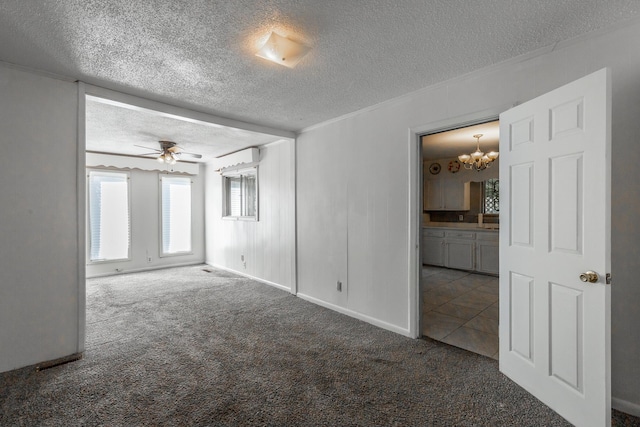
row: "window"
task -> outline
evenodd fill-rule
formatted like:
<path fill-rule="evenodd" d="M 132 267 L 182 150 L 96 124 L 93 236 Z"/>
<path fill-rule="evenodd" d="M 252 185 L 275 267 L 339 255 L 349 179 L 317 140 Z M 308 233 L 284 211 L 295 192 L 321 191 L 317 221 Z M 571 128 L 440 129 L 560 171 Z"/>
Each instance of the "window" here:
<path fill-rule="evenodd" d="M 227 219 L 239 219 L 258 220 L 257 167 L 245 170 L 228 173 L 223 173 L 223 217 Z"/>
<path fill-rule="evenodd" d="M 96 262 L 129 259 L 130 247 L 130 222 L 129 199 L 129 176 L 126 172 L 89 171 L 89 192 L 90 262 Z"/>
<path fill-rule="evenodd" d="M 484 212 L 486 214 L 499 214 L 499 179 L 489 179 L 484 182 L 483 192 Z"/>
<path fill-rule="evenodd" d="M 191 253 L 192 249 L 191 244 L 191 226 L 192 222 L 191 211 L 191 178 L 187 177 L 161 176 L 161 225 L 162 255 L 173 255 L 178 254 Z"/>

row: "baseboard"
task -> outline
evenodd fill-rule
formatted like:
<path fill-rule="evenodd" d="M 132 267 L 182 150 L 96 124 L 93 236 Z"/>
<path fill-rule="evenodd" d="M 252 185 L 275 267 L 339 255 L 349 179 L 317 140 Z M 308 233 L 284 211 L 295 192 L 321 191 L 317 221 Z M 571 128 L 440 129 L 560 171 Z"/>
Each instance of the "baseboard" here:
<path fill-rule="evenodd" d="M 40 371 L 51 368 L 68 363 L 79 360 L 83 357 L 84 353 L 80 352 L 81 353 L 76 353 L 66 356 L 52 360 L 39 363 L 34 366 L 36 371 Z"/>
<path fill-rule="evenodd" d="M 80 352 L 58 358 L 44 361 L 34 364 L 19 367 L 0 372 L 0 374 L 14 373 L 19 372 L 27 372 L 36 371 L 36 372 L 51 368 L 78 360 L 83 358 L 85 352 Z"/>
<path fill-rule="evenodd" d="M 159 270 L 163 269 L 181 267 L 204 264 L 204 261 L 200 260 L 201 261 L 192 261 L 183 263 L 179 263 L 166 265 L 159 265 L 147 267 L 137 268 L 124 270 L 117 272 L 112 272 L 102 273 L 91 275 L 86 275 L 86 279 L 112 276 L 131 273 L 137 273 L 141 272 Z"/>
<path fill-rule="evenodd" d="M 612 408 L 625 413 L 636 417 L 640 417 L 640 405 L 630 402 L 614 397 L 612 397 Z"/>
<path fill-rule="evenodd" d="M 300 293 L 296 295 L 305 300 L 315 304 L 340 313 L 357 319 L 381 328 L 410 338 L 414 338 L 409 329 L 402 328 L 397 326 L 380 320 L 354 311 L 334 304 L 328 303 L 324 301 L 308 295 Z"/>
<path fill-rule="evenodd" d="M 277 283 L 273 282 L 254 276 L 244 273 L 238 271 L 230 268 L 219 265 L 218 264 L 205 262 L 205 264 L 209 265 L 212 267 L 233 273 L 250 279 L 255 280 L 260 282 L 280 289 L 288 292 L 293 293 L 291 288 L 285 286 Z"/>

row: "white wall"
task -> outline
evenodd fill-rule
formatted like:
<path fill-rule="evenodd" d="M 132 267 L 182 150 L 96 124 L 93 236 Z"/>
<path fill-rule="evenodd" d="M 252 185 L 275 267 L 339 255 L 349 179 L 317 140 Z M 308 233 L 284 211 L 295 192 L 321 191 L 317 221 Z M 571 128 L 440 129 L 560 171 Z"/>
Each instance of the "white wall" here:
<path fill-rule="evenodd" d="M 205 173 L 206 263 L 253 277 L 286 289 L 295 292 L 295 220 L 294 143 L 291 139 L 260 148 L 260 160 L 258 169 L 259 221 L 234 221 L 222 219 L 222 176 L 208 164 Z M 246 265 L 240 260 L 243 254 Z"/>
<path fill-rule="evenodd" d="M 130 174 L 131 228 L 131 259 L 126 261 L 95 263 L 87 263 L 86 270 L 87 277 L 115 274 L 120 272 L 124 273 L 171 266 L 200 263 L 204 262 L 204 178 L 201 174 L 192 176 L 192 254 L 160 257 L 160 188 L 160 173 L 156 171 L 148 171 L 137 169 L 127 170 Z M 101 157 L 94 153 L 93 157 Z M 90 246 L 87 240 L 87 248 Z"/>
<path fill-rule="evenodd" d="M 78 85 L 26 72 L 0 64 L 0 147 L 3 154 L 0 158 L 0 240 L 0 372 L 66 356 L 83 351 L 84 317 L 84 282 L 78 279 L 84 271 L 79 264 L 78 217 L 79 213 L 78 186 L 83 187 L 84 183 L 78 182 Z"/>
<path fill-rule="evenodd" d="M 640 322 L 640 287 L 634 270 L 640 258 L 640 169 L 637 164 L 640 157 L 640 56 L 635 54 L 640 36 L 640 23 L 636 22 L 630 25 L 571 41 L 425 89 L 304 131 L 297 139 L 298 285 L 299 295 L 370 322 L 410 335 L 409 296 L 415 284 L 410 280 L 409 263 L 409 174 L 410 129 L 477 115 L 481 118 L 482 112 L 525 101 L 604 67 L 612 68 L 613 93 L 612 260 L 612 387 L 615 407 L 640 415 L 640 388 L 637 384 L 640 373 L 640 336 L 636 330 Z M 346 291 L 337 292 L 335 282 L 339 279 L 347 281 Z"/>

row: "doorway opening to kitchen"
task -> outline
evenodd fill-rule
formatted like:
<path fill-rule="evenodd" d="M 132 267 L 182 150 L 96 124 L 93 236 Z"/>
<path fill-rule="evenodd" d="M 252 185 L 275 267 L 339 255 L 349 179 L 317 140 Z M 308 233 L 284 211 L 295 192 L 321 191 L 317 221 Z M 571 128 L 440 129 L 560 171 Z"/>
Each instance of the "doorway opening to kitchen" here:
<path fill-rule="evenodd" d="M 421 261 L 422 335 L 498 360 L 499 230 L 499 121 L 495 119 L 463 127 L 434 132 L 421 136 L 422 164 L 423 211 L 421 246 Z"/>

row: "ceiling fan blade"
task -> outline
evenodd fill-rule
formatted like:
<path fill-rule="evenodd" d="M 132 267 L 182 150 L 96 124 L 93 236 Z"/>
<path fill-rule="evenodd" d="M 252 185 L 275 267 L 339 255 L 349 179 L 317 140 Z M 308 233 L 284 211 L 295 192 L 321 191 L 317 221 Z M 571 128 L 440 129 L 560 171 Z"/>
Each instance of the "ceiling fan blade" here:
<path fill-rule="evenodd" d="M 203 157 L 202 156 L 201 154 L 192 153 L 181 151 L 180 154 L 189 156 L 195 158 L 199 159 Z"/>
<path fill-rule="evenodd" d="M 154 148 L 142 146 L 134 144 L 134 146 L 141 148 L 147 149 L 149 150 L 153 150 L 158 153 L 160 153 L 163 151 L 155 148 Z"/>
<path fill-rule="evenodd" d="M 138 154 L 138 156 L 147 156 L 152 155 L 156 156 L 160 153 L 158 152 L 151 152 L 153 153 L 148 153 Z"/>

